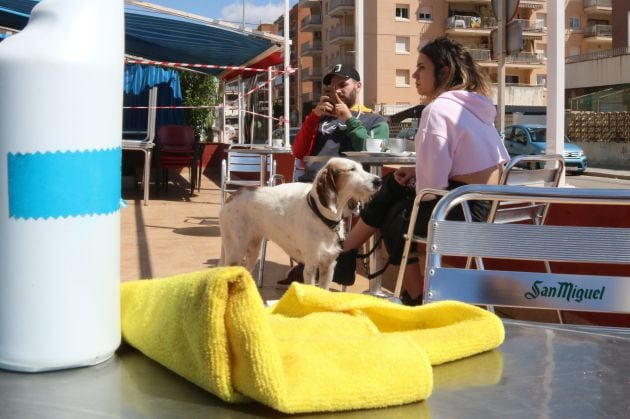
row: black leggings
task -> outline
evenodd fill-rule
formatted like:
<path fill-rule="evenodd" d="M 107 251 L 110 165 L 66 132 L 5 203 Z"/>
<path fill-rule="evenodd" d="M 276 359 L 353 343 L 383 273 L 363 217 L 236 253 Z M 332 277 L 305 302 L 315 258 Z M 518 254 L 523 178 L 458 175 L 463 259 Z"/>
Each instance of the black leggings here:
<path fill-rule="evenodd" d="M 415 189 L 400 185 L 394 178 L 393 173 L 389 173 L 383 177 L 383 185 L 380 190 L 375 193 L 363 209 L 361 213 L 361 217 L 365 223 L 372 227 L 381 228 L 390 208 L 399 200 L 408 199 L 412 203 L 416 194 Z M 415 234 L 422 237 L 426 237 L 431 214 L 439 199 L 439 198 L 421 202 L 420 205 L 416 224 L 414 230 Z M 488 216 L 491 205 L 490 201 L 471 201 L 469 204 L 473 220 L 476 221 L 486 221 Z M 450 220 L 464 220 L 464 213 L 461 206 L 457 206 L 450 211 L 447 217 Z M 449 181 L 448 190 L 452 190 L 465 184 L 459 182 Z"/>

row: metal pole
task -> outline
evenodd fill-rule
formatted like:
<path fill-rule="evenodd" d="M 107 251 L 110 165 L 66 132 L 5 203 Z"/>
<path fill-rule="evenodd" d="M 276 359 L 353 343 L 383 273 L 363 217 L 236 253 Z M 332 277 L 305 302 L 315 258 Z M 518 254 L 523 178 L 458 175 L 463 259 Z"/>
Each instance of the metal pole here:
<path fill-rule="evenodd" d="M 242 15 L 242 24 L 244 30 L 245 28 L 245 22 L 246 0 L 243 0 Z"/>
<path fill-rule="evenodd" d="M 267 120 L 268 122 L 267 126 L 268 144 L 272 146 L 273 115 L 272 109 L 273 97 L 272 81 L 273 75 L 273 68 L 271 65 L 268 69 L 268 108 L 267 112 L 268 118 Z"/>
<path fill-rule="evenodd" d="M 497 1 L 498 23 L 497 34 L 498 39 L 497 46 L 498 61 L 497 74 L 498 79 L 497 92 L 497 113 L 495 125 L 500 132 L 504 132 L 505 128 L 505 55 L 506 17 L 506 6 L 505 1 L 501 0 Z"/>
<path fill-rule="evenodd" d="M 364 59 L 364 4 L 363 0 L 356 0 L 355 5 L 355 26 L 356 30 L 355 37 L 355 66 L 360 75 L 363 79 L 363 83 L 365 86 Z M 358 98 L 359 104 L 364 104 L 364 89 L 362 88 L 359 93 Z"/>
<path fill-rule="evenodd" d="M 238 137 L 238 143 L 243 145 L 244 141 L 244 112 L 245 108 L 244 103 L 244 83 L 240 74 L 237 79 L 238 85 L 238 130 L 239 128 Z"/>
<path fill-rule="evenodd" d="M 290 144 L 289 133 L 290 128 L 289 121 L 290 107 L 289 100 L 290 102 L 289 85 L 289 75 L 287 71 L 290 66 L 290 44 L 291 42 L 289 36 L 289 0 L 285 0 L 284 15 L 284 69 L 285 71 L 284 78 L 284 144 L 286 145 Z"/>
<path fill-rule="evenodd" d="M 227 103 L 226 98 L 226 82 L 223 80 L 221 83 L 222 89 L 223 95 L 222 93 L 223 98 L 222 119 L 222 126 L 220 142 L 224 143 L 227 142 L 225 137 L 226 137 L 225 133 L 226 129 L 226 113 L 227 109 L 226 107 Z"/>
<path fill-rule="evenodd" d="M 549 2 L 547 5 L 550 25 L 548 31 L 548 105 L 547 126 L 547 154 L 558 154 L 562 155 L 564 151 L 564 109 L 565 67 L 564 63 L 565 51 L 564 39 L 565 33 L 564 10 L 565 2 L 559 1 L 557 2 Z M 561 180 L 561 185 L 564 185 L 564 176 Z"/>

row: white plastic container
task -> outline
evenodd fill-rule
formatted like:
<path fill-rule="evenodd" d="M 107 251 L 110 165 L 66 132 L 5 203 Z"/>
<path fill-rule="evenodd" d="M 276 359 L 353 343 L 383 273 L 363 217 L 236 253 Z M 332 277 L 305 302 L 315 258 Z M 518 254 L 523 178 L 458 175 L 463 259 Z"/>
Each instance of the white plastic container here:
<path fill-rule="evenodd" d="M 124 0 L 43 0 L 33 9 L 29 23 L 23 31 L 0 42 L 0 368 L 32 372 L 92 365 L 108 359 L 120 344 L 119 282 L 120 278 L 120 171 L 124 56 Z"/>

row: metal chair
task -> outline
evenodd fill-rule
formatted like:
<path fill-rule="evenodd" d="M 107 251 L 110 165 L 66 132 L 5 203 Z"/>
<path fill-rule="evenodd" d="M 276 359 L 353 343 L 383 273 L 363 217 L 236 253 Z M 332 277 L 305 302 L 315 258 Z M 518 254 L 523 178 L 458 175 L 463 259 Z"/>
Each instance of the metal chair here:
<path fill-rule="evenodd" d="M 446 219 L 446 215 L 453 207 L 472 200 L 491 200 L 497 202 L 536 202 L 546 205 L 556 204 L 587 205 L 597 212 L 599 206 L 630 206 L 630 191 L 621 189 L 548 188 L 533 188 L 518 186 L 480 185 L 467 185 L 450 192 L 435 206 L 428 229 L 425 302 L 452 299 L 478 305 L 546 309 L 629 313 L 630 309 L 628 294 L 630 277 L 625 273 L 630 263 L 630 228 L 625 226 L 611 227 L 585 226 L 576 221 L 560 225 L 548 225 L 532 223 L 471 223 Z M 542 261 L 552 260 L 566 266 L 561 273 L 490 269 L 465 269 L 455 266 L 443 266 L 444 256 L 480 257 L 499 260 Z M 596 264 L 602 268 L 598 270 L 580 268 L 579 263 Z"/>
<path fill-rule="evenodd" d="M 148 116 L 146 134 L 145 138 L 140 140 L 134 139 L 122 139 L 122 150 L 140 151 L 143 152 L 145 157 L 143 173 L 143 183 L 144 205 L 148 205 L 150 180 L 151 161 L 152 151 L 155 145 L 154 141 L 156 133 L 156 129 L 155 125 L 156 121 L 156 109 L 158 88 L 155 86 L 149 90 L 148 113 L 147 111 Z"/>
<path fill-rule="evenodd" d="M 564 171 L 564 161 L 562 155 L 522 155 L 514 158 L 506 165 L 499 181 L 500 186 L 515 185 L 537 187 L 546 186 L 557 187 Z M 528 221 L 534 224 L 540 225 L 544 223 L 548 209 L 548 204 L 528 201 L 494 201 L 489 212 L 488 223 L 511 223 Z M 412 243 L 418 243 L 426 245 L 428 238 L 415 235 L 414 231 L 420 204 L 426 195 L 443 196 L 450 192 L 445 190 L 427 189 L 419 191 L 415 199 L 407 233 L 404 237 L 405 241 L 401 263 L 398 274 L 394 292 L 394 297 L 400 297 L 404 275 Z M 464 202 L 463 209 L 466 222 L 471 222 L 472 218 L 468 205 Z M 482 257 L 475 257 L 477 269 L 484 269 Z M 467 270 L 472 265 L 470 256 L 466 263 Z M 547 261 L 545 265 L 548 272 L 551 272 Z"/>
<path fill-rule="evenodd" d="M 276 164 L 271 155 L 264 156 L 267 165 L 261 165 L 261 157 L 259 154 L 243 152 L 244 151 L 234 152 L 235 149 L 249 149 L 245 146 L 231 145 L 227 151 L 226 158 L 222 160 L 221 167 L 221 207 L 223 207 L 227 194 L 235 191 L 244 186 L 261 186 L 266 184 L 272 185 L 284 178 L 280 175 L 276 174 Z"/>

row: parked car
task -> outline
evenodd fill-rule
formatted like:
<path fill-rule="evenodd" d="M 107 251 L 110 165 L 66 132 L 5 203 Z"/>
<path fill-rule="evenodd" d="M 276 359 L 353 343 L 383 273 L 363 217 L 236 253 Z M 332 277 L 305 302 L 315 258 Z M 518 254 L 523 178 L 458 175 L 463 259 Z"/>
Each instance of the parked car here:
<path fill-rule="evenodd" d="M 503 134 L 504 142 L 510 156 L 545 154 L 547 138 L 545 125 L 531 124 L 507 125 Z M 578 174 L 583 174 L 587 167 L 588 160 L 582 148 L 565 136 L 564 149 L 564 158 L 566 171 Z"/>
<path fill-rule="evenodd" d="M 398 133 L 397 138 L 402 138 L 413 141 L 415 138 L 417 132 L 417 128 L 404 128 Z"/>

